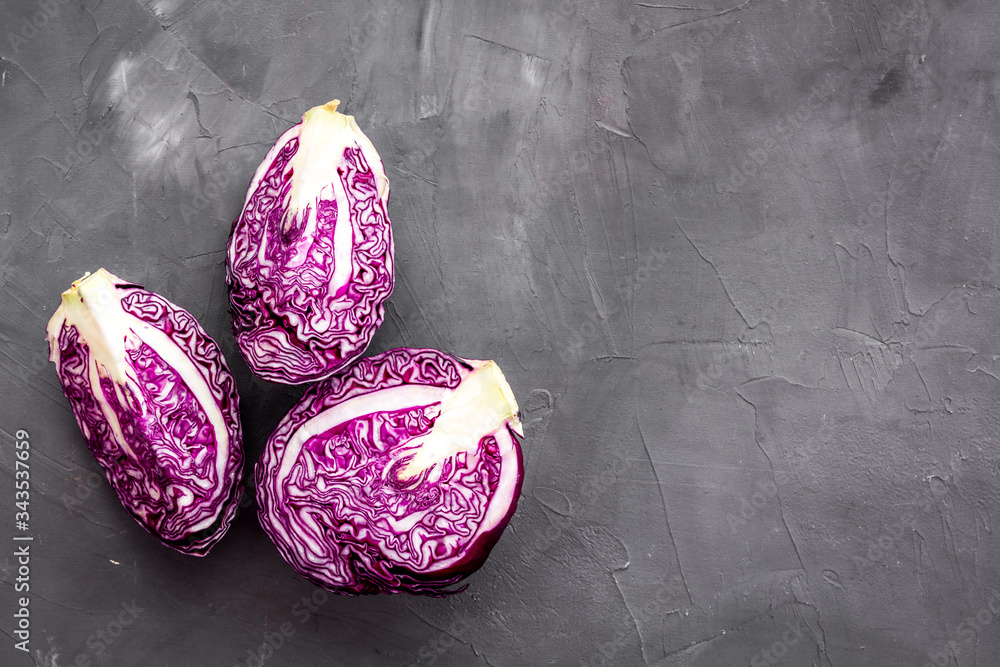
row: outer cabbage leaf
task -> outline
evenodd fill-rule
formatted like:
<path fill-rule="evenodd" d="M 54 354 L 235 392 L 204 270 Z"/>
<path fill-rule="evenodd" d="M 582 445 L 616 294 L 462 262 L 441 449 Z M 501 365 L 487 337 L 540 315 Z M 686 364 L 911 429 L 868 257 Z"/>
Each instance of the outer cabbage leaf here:
<path fill-rule="evenodd" d="M 326 378 L 361 356 L 384 317 L 384 303 L 394 289 L 393 244 L 387 207 L 389 187 L 379 155 L 352 117 L 336 112 L 338 100 L 305 112 L 302 122 L 284 132 L 259 166 L 248 189 L 243 210 L 233 225 L 228 244 L 227 269 L 234 332 L 242 355 L 255 373 L 274 382 L 297 384 Z"/>
<path fill-rule="evenodd" d="M 242 491 L 243 452 L 237 386 L 218 346 L 188 312 L 160 296 L 102 270 L 74 282 L 47 326 L 50 357 L 78 424 L 91 451 L 126 510 L 163 544 L 183 553 L 202 556 L 226 533 L 236 511 Z"/>
<path fill-rule="evenodd" d="M 398 348 L 360 361 L 347 372 L 311 387 L 280 423 L 269 440 L 255 471 L 260 522 L 287 562 L 304 577 L 332 591 L 349 595 L 405 592 L 440 596 L 483 564 L 516 509 L 523 472 L 518 436 L 522 434 L 513 393 L 494 361 L 464 360 L 435 350 Z"/>

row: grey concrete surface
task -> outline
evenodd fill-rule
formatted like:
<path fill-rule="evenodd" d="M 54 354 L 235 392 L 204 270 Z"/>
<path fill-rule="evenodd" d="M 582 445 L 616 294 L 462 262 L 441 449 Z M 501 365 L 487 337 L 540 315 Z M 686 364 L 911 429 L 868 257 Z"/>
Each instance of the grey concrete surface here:
<path fill-rule="evenodd" d="M 3 541 L 2 665 L 607 665 L 961 665 L 1000 665 L 1000 418 L 1000 235 L 997 222 L 1000 4 L 986 0 L 740 0 L 502 2 L 257 0 L 20 0 L 0 5 L 0 371 L 0 537 Z M 386 163 L 397 256 L 397 287 L 370 353 L 408 344 L 499 361 L 525 410 L 527 475 L 518 512 L 491 558 L 462 594 L 445 600 L 397 596 L 327 599 L 283 563 L 248 507 L 209 557 L 198 560 L 165 550 L 125 514 L 91 459 L 46 357 L 44 325 L 69 282 L 101 266 L 164 295 L 192 312 L 221 344 L 240 384 L 249 466 L 258 457 L 269 431 L 302 391 L 255 380 L 238 356 L 229 328 L 222 248 L 255 167 L 277 136 L 308 108 L 334 98 L 366 129 Z M 30 651 L 17 650 L 18 563 L 14 502 L 18 429 L 30 440 Z"/>

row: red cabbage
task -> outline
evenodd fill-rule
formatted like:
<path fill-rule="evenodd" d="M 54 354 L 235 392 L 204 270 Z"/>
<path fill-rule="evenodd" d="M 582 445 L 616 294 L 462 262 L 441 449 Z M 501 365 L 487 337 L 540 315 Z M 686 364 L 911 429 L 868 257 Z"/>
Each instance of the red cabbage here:
<path fill-rule="evenodd" d="M 219 347 L 189 313 L 160 296 L 100 269 L 73 283 L 47 326 L 51 360 L 55 363 L 61 385 L 88 446 L 126 510 L 145 528 L 164 544 L 183 553 L 202 556 L 225 534 L 236 512 L 242 490 L 243 451 L 237 388 Z"/>
<path fill-rule="evenodd" d="M 260 522 L 287 562 L 302 576 L 332 591 L 349 595 L 404 592 L 437 595 L 481 567 L 516 509 L 523 474 L 518 435 L 522 435 L 516 402 L 507 382 L 494 362 L 461 359 L 436 350 L 399 348 L 360 361 L 348 371 L 311 387 L 278 425 L 255 469 Z"/>
<path fill-rule="evenodd" d="M 227 272 L 234 331 L 240 351 L 252 370 L 267 380 L 295 385 L 328 377 L 361 356 L 384 317 L 384 303 L 394 289 L 393 244 L 387 208 L 389 186 L 377 151 L 352 118 L 336 111 L 338 100 L 306 111 L 301 122 L 282 134 L 259 166 L 249 186 L 243 211 L 233 224 L 229 240 Z"/>

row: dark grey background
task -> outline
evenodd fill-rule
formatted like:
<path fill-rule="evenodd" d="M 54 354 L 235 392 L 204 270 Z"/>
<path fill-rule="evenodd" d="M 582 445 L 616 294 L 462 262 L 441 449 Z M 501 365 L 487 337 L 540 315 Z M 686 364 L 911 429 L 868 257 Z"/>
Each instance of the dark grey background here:
<path fill-rule="evenodd" d="M 1000 662 L 999 610 L 1000 238 L 997 225 L 999 5 L 991 0 L 724 0 L 508 2 L 254 0 L 45 0 L 5 2 L 0 10 L 0 204 L 2 420 L 0 518 L 5 582 L 0 629 L 13 632 L 14 431 L 28 430 L 32 449 L 31 658 L 3 638 L 3 665 L 232 665 L 287 623 L 292 630 L 268 665 L 778 665 L 988 665 Z M 221 344 L 240 384 L 249 467 L 271 429 L 302 391 L 252 379 L 229 334 L 223 247 L 253 170 L 275 139 L 308 108 L 337 97 L 370 136 L 388 168 L 397 259 L 397 287 L 371 353 L 397 346 L 428 346 L 501 363 L 524 411 L 527 473 L 518 515 L 466 593 L 449 599 L 332 597 L 312 612 L 300 602 L 316 590 L 285 565 L 248 510 L 205 560 L 164 549 L 127 516 L 98 474 L 45 356 L 44 325 L 70 281 L 103 266 L 188 308 Z"/>

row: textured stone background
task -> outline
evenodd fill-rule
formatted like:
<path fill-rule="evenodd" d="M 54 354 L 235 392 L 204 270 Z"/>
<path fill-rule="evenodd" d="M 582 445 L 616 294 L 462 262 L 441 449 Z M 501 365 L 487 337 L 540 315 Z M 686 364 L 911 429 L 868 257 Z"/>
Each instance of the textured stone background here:
<path fill-rule="evenodd" d="M 509 1 L 21 0 L 0 5 L 0 371 L 0 509 L 0 538 L 13 532 L 14 431 L 25 428 L 32 444 L 31 657 L 3 637 L 3 665 L 240 665 L 285 623 L 294 631 L 264 663 L 276 665 L 905 665 L 985 665 L 1000 662 L 999 573 L 1000 234 L 997 226 L 999 5 L 991 0 L 845 0 Z M 237 353 L 229 329 L 222 248 L 252 172 L 276 137 L 310 107 L 336 97 L 370 135 L 388 168 L 398 264 L 396 291 L 371 353 L 401 345 L 430 346 L 501 363 L 525 412 L 527 476 L 518 515 L 467 593 L 445 600 L 405 597 L 331 598 L 310 609 L 301 602 L 317 591 L 285 565 L 248 511 L 206 560 L 184 557 L 159 546 L 121 509 L 88 453 L 45 355 L 44 326 L 68 283 L 101 265 L 191 310 L 222 345 L 240 383 L 249 462 L 255 461 L 271 428 L 301 392 L 253 379 Z M 6 537 L 0 631 L 13 632 L 15 559 Z"/>

